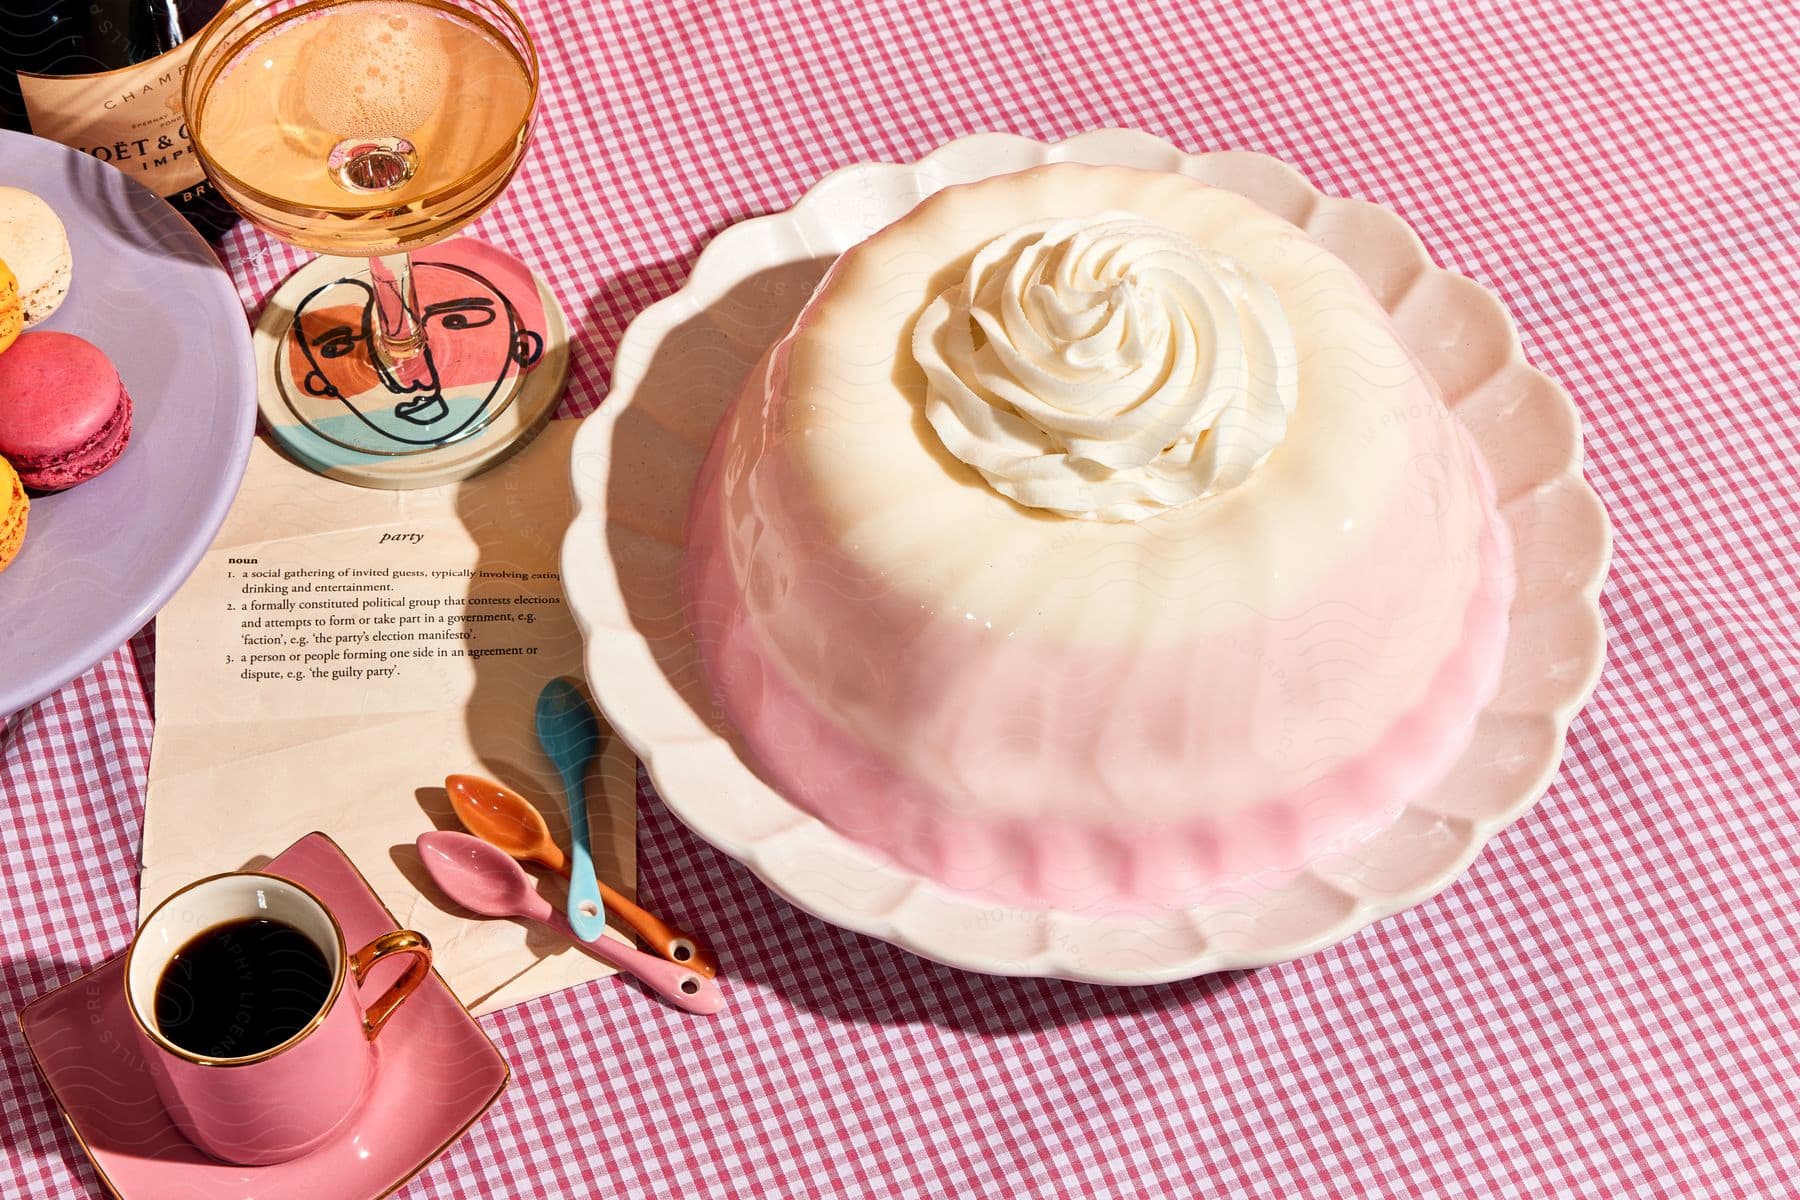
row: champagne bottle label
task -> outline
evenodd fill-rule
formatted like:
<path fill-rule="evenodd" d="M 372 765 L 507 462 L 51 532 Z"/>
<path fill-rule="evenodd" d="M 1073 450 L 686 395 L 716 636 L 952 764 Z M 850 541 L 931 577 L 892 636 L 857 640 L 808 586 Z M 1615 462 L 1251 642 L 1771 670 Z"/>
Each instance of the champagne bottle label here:
<path fill-rule="evenodd" d="M 47 76 L 19 72 L 18 83 L 32 132 L 110 162 L 161 196 L 174 196 L 200 184 L 204 172 L 190 142 L 180 95 L 193 44 L 185 43 L 170 51 L 124 69 L 87 75 Z"/>

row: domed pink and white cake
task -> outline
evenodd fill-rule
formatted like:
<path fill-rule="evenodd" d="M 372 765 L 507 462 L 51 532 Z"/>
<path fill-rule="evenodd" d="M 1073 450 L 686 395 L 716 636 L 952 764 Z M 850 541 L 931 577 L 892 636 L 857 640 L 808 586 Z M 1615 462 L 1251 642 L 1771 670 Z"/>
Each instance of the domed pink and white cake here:
<path fill-rule="evenodd" d="M 1062 163 L 946 189 L 842 256 L 719 426 L 690 508 L 684 590 L 704 669 L 739 745 L 768 782 L 797 805 L 893 863 L 957 891 L 1033 908 L 1142 908 L 1199 903 L 1254 877 L 1290 872 L 1373 833 L 1448 771 L 1497 685 L 1513 579 L 1509 547 L 1483 463 L 1353 270 L 1293 226 L 1237 195 L 1173 174 Z"/>

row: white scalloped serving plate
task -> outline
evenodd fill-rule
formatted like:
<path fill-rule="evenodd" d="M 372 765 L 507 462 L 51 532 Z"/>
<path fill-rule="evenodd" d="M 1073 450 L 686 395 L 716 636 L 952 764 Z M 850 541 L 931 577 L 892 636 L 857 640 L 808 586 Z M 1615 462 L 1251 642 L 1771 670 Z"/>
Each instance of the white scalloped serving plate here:
<path fill-rule="evenodd" d="M 991 973 L 1137 985 L 1280 961 L 1318 950 L 1448 887 L 1494 834 L 1523 813 L 1550 785 L 1569 723 L 1595 685 L 1605 648 L 1597 600 L 1610 555 L 1609 521 L 1582 475 L 1579 417 L 1565 392 L 1524 362 L 1508 312 L 1475 282 L 1435 267 L 1401 218 L 1368 202 L 1324 196 L 1284 163 L 1247 151 L 1190 155 L 1143 133 L 1101 130 L 1052 145 L 990 133 L 956 140 L 914 164 L 862 164 L 831 173 L 786 212 L 743 221 L 714 238 L 684 288 L 638 315 L 618 347 L 610 398 L 579 430 L 571 459 L 578 509 L 564 544 L 563 585 L 586 639 L 587 676 L 610 722 L 640 756 L 665 803 L 698 834 L 745 863 L 775 891 L 814 915 L 951 965 Z M 785 329 L 833 259 L 941 188 L 1057 160 L 1176 171 L 1241 194 L 1307 230 L 1361 275 L 1479 445 L 1492 471 L 1514 541 L 1519 578 L 1501 690 L 1479 717 L 1472 745 L 1445 781 L 1370 840 L 1281 881 L 1254 881 L 1206 906 L 1127 915 L 1013 909 L 962 895 L 882 861 L 774 792 L 740 756 L 698 670 L 694 642 L 682 618 L 678 582 L 688 495 L 716 424 L 757 358 Z"/>

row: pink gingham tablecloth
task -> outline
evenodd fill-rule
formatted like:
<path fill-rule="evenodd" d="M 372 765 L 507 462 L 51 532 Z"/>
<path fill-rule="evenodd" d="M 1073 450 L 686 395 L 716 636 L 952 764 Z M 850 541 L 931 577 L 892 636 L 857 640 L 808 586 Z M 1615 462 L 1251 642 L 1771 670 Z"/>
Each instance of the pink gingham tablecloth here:
<path fill-rule="evenodd" d="M 1548 796 L 1443 896 L 1328 951 L 1288 965 L 1136 991 L 984 978 L 934 966 L 802 916 L 643 797 L 640 868 L 649 905 L 726 943 L 732 1008 L 712 1023 L 690 1020 L 615 982 L 544 998 L 485 1021 L 515 1065 L 513 1087 L 468 1137 L 403 1189 L 406 1198 L 629 1196 L 1792 1196 L 1799 1193 L 1800 836 L 1796 836 L 1800 387 L 1800 21 L 1789 2 L 1507 4 L 1492 0 L 1273 7 L 1195 3 L 828 4 L 537 0 L 526 7 L 545 59 L 544 115 L 526 169 L 477 228 L 542 268 L 580 329 L 567 413 L 602 403 L 613 349 L 632 314 L 676 288 L 708 237 L 738 219 L 786 207 L 823 173 L 857 160 L 910 160 L 960 133 L 999 128 L 1049 140 L 1099 126 L 1140 127 L 1194 150 L 1245 146 L 1287 159 L 1325 190 L 1387 203 L 1411 221 L 1436 259 L 1497 291 L 1515 315 L 1530 359 L 1568 387 L 1584 415 L 1589 473 L 1616 522 L 1618 548 L 1604 602 L 1611 658 Z M 6 1009 L 67 980 L 127 943 L 151 717 L 152 643 L 146 634 L 16 721 L 0 740 L 0 920 Z M 7 1021 L 0 1045 L 0 1195 L 83 1196 L 99 1188 Z M 299 257 L 242 230 L 226 246 L 246 304 L 256 304 Z"/>

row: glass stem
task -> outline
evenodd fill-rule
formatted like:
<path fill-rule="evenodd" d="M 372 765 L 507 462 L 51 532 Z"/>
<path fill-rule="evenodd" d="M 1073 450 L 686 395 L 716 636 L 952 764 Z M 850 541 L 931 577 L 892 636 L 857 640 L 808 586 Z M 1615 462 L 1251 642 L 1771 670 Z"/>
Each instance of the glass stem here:
<path fill-rule="evenodd" d="M 423 365 L 424 333 L 418 315 L 418 305 L 409 253 L 400 253 L 369 258 L 370 275 L 374 285 L 376 314 L 379 322 L 379 350 L 386 363 L 402 383 L 412 383 Z"/>

